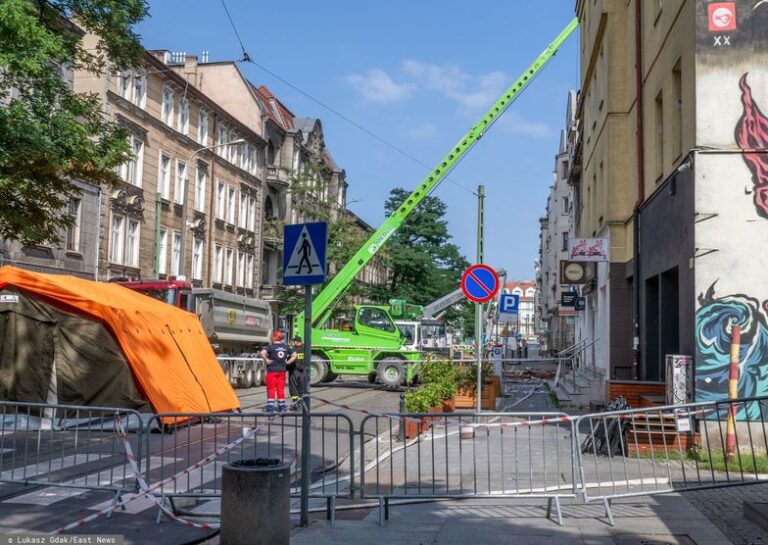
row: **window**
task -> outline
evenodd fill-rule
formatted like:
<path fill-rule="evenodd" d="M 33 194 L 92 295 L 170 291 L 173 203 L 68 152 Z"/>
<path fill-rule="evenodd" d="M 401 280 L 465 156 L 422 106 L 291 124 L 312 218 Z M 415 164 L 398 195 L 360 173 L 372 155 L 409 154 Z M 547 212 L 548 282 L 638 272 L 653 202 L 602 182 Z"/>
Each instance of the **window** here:
<path fill-rule="evenodd" d="M 121 176 L 125 182 L 141 188 L 142 178 L 144 142 L 142 138 L 134 133 L 129 136 L 132 154 L 132 158 L 121 166 Z"/>
<path fill-rule="evenodd" d="M 219 125 L 218 130 L 218 140 L 217 145 L 220 146 L 217 153 L 222 157 L 226 157 L 226 146 L 223 145 L 228 142 L 227 135 L 227 127 L 224 125 Z"/>
<path fill-rule="evenodd" d="M 182 266 L 181 261 L 182 237 L 180 232 L 174 230 L 173 235 L 172 257 L 171 270 L 171 274 L 176 275 L 180 275 Z"/>
<path fill-rule="evenodd" d="M 358 316 L 358 320 L 361 325 L 389 332 L 395 332 L 396 328 L 386 312 L 380 309 L 372 307 L 364 307 L 360 309 Z"/>
<path fill-rule="evenodd" d="M 68 214 L 73 222 L 66 227 L 66 248 L 68 251 L 79 252 L 81 216 L 81 199 L 71 198 L 68 207 Z"/>
<path fill-rule="evenodd" d="M 222 181 L 218 180 L 217 183 L 217 198 L 216 217 L 219 219 L 225 219 L 226 213 L 226 205 L 225 196 L 226 186 Z"/>
<path fill-rule="evenodd" d="M 118 84 L 118 94 L 127 100 L 144 109 L 146 101 L 146 73 L 142 71 L 138 72 L 129 70 L 120 72 Z"/>
<path fill-rule="evenodd" d="M 125 257 L 125 264 L 132 267 L 138 267 L 139 263 L 139 222 L 136 220 L 129 220 L 127 232 L 125 250 L 126 248 Z"/>
<path fill-rule="evenodd" d="M 167 125 L 172 125 L 173 118 L 174 112 L 174 94 L 172 89 L 166 86 L 163 90 L 162 101 L 161 120 Z"/>
<path fill-rule="evenodd" d="M 250 167 L 249 171 L 256 176 L 258 169 L 258 150 L 255 146 L 250 149 L 251 156 L 250 163 Z"/>
<path fill-rule="evenodd" d="M 171 158 L 166 154 L 161 152 L 160 156 L 158 181 L 159 191 L 163 199 L 170 200 L 170 188 L 171 166 Z"/>
<path fill-rule="evenodd" d="M 124 218 L 120 216 L 113 216 L 112 219 L 110 237 L 110 243 L 109 262 L 121 264 L 123 262 L 124 234 Z"/>
<path fill-rule="evenodd" d="M 255 231 L 256 204 L 256 200 L 254 196 L 249 196 L 248 199 L 249 204 L 248 209 L 248 214 L 247 229 L 251 231 Z"/>
<path fill-rule="evenodd" d="M 189 123 L 189 103 L 186 97 L 182 97 L 179 102 L 178 126 L 178 130 L 182 133 L 186 135 L 188 133 Z"/>
<path fill-rule="evenodd" d="M 214 254 L 214 282 L 218 283 L 222 283 L 223 279 L 222 277 L 223 263 L 223 248 L 220 244 L 216 244 Z"/>
<path fill-rule="evenodd" d="M 199 211 L 204 211 L 205 201 L 205 193 L 207 182 L 207 167 L 203 164 L 198 164 L 197 169 L 195 189 L 195 209 Z"/>
<path fill-rule="evenodd" d="M 570 208 L 569 197 L 566 196 L 561 198 L 561 214 L 566 215 L 570 212 Z"/>
<path fill-rule="evenodd" d="M 254 259 L 254 255 L 247 255 L 246 262 L 247 260 L 246 281 L 246 287 L 251 288 L 253 287 Z"/>
<path fill-rule="evenodd" d="M 672 126 L 672 155 L 675 160 L 682 154 L 682 85 L 680 61 L 679 59 L 673 69 Z"/>
<path fill-rule="evenodd" d="M 241 252 L 238 252 L 237 278 L 237 285 L 243 287 L 246 283 L 245 269 L 246 263 L 245 254 Z"/>
<path fill-rule="evenodd" d="M 177 160 L 176 177 L 174 192 L 174 202 L 180 204 L 184 204 L 186 189 L 186 163 L 182 161 Z"/>
<path fill-rule="evenodd" d="M 563 251 L 567 252 L 568 250 L 568 233 L 564 231 L 561 235 L 562 242 L 561 251 Z"/>
<path fill-rule="evenodd" d="M 240 195 L 239 205 L 238 226 L 241 228 L 247 228 L 248 224 L 248 195 L 244 193 L 241 188 Z"/>
<path fill-rule="evenodd" d="M 236 198 L 236 190 L 232 187 L 228 187 L 228 198 L 227 221 L 231 224 L 235 224 Z"/>
<path fill-rule="evenodd" d="M 234 251 L 230 248 L 226 248 L 226 273 L 225 282 L 230 285 L 234 284 L 233 276 L 234 274 Z"/>
<path fill-rule="evenodd" d="M 242 152 L 240 156 L 240 168 L 248 172 L 250 171 L 250 159 L 251 155 L 250 148 L 250 144 L 247 143 L 242 145 Z"/>
<path fill-rule="evenodd" d="M 140 227 L 139 221 L 130 219 L 126 221 L 126 218 L 122 216 L 113 216 L 111 223 L 109 258 L 110 263 L 122 264 L 133 267 L 138 267 L 139 263 L 139 249 Z"/>
<path fill-rule="evenodd" d="M 663 162 L 663 152 L 664 146 L 663 139 L 664 135 L 663 114 L 663 100 L 662 91 L 660 90 L 655 100 L 655 127 L 654 144 L 655 166 L 654 175 L 657 180 L 661 178 L 663 174 L 664 163 Z"/>
<path fill-rule="evenodd" d="M 228 154 L 229 160 L 233 165 L 238 165 L 239 159 L 239 145 L 227 145 L 228 150 Z M 229 141 L 234 141 L 238 139 L 237 133 L 232 132 L 230 136 L 231 140 Z"/>
<path fill-rule="evenodd" d="M 203 240 L 195 237 L 193 244 L 193 256 L 192 273 L 193 279 L 202 280 L 203 260 Z"/>
<path fill-rule="evenodd" d="M 160 236 L 158 254 L 158 274 L 167 274 L 167 264 L 168 242 L 168 232 L 166 228 L 162 227 L 160 229 Z"/>
<path fill-rule="evenodd" d="M 199 114 L 198 131 L 198 142 L 203 146 L 207 145 L 208 135 L 208 113 L 205 109 L 201 109 Z"/>

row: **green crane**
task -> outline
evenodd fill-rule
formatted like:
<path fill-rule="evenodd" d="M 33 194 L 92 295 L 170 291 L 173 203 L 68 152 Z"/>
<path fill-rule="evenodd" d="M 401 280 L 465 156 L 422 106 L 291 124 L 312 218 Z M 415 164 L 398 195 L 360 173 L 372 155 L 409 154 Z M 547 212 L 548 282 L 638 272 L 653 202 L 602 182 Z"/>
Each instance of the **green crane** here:
<path fill-rule="evenodd" d="M 421 352 L 402 349 L 404 340 L 385 306 L 373 305 L 359 305 L 355 307 L 354 326 L 345 329 L 323 329 L 331 317 L 333 311 L 358 274 L 399 228 L 420 202 L 432 192 L 544 67 L 579 24 L 575 17 L 494 104 L 488 111 L 456 144 L 410 195 L 396 211 L 392 213 L 359 250 L 314 299 L 312 303 L 312 358 L 311 371 L 312 383 L 334 380 L 339 374 L 366 375 L 372 383 L 376 379 L 388 386 L 397 386 L 406 381 L 411 382 L 418 377 Z M 294 331 L 303 331 L 304 314 L 300 313 L 294 321 Z"/>

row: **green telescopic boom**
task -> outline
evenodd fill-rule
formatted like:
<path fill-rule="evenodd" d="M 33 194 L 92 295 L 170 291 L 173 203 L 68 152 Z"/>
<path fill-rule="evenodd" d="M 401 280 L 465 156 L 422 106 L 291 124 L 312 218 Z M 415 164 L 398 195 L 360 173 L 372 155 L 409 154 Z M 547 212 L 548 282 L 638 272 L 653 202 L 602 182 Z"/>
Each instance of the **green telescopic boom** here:
<path fill-rule="evenodd" d="M 320 327 L 328 320 L 333 309 L 352 283 L 357 275 L 396 231 L 420 202 L 434 190 L 486 131 L 520 94 L 556 53 L 564 42 L 578 26 L 578 19 L 574 18 L 491 108 L 451 150 L 408 197 L 398 209 L 392 213 L 351 259 L 313 300 L 312 307 L 312 327 Z M 295 324 L 302 324 L 304 317 L 303 312 L 296 317 Z"/>

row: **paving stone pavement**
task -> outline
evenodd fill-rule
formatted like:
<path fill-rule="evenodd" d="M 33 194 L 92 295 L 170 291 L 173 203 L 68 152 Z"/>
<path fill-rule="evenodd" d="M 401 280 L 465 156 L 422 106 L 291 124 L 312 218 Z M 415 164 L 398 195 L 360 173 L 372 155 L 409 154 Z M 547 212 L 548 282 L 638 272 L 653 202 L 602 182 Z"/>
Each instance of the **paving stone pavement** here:
<path fill-rule="evenodd" d="M 743 517 L 743 501 L 751 501 L 768 503 L 768 484 L 760 484 L 707 490 L 689 491 L 684 494 L 686 499 L 724 533 L 728 536 L 734 545 L 768 545 L 768 534 L 761 528 Z"/>

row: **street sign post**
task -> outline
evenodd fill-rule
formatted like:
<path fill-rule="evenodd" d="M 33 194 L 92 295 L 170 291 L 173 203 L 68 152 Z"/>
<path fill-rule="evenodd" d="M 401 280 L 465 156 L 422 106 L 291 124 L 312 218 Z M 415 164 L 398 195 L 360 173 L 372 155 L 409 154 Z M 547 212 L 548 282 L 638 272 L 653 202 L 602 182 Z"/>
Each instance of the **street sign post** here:
<path fill-rule="evenodd" d="M 303 412 L 302 423 L 302 436 L 300 522 L 302 526 L 308 526 L 309 502 L 311 445 L 310 422 L 310 379 L 311 357 L 312 285 L 321 284 L 325 281 L 327 269 L 327 224 L 322 222 L 286 225 L 284 229 L 283 285 L 305 285 L 304 332 L 304 397 L 302 401 Z"/>
<path fill-rule="evenodd" d="M 484 303 L 489 301 L 497 295 L 500 286 L 499 277 L 494 269 L 484 264 L 476 264 L 471 266 L 464 272 L 461 282 L 461 288 L 466 297 L 471 301 L 478 303 Z"/>

